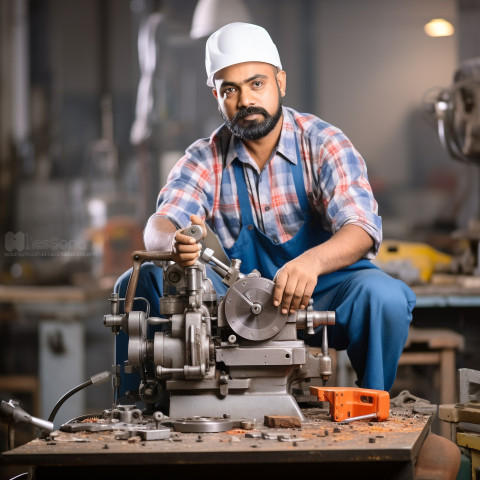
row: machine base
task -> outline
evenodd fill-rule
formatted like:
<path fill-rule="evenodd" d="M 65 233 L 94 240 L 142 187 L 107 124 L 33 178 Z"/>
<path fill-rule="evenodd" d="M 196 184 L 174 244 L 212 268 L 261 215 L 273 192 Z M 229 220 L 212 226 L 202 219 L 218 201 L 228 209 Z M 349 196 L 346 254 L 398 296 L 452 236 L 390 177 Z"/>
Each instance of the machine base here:
<path fill-rule="evenodd" d="M 170 398 L 170 405 L 169 418 L 180 418 L 200 416 L 211 417 L 217 417 L 228 416 L 234 419 L 246 419 L 253 420 L 257 423 L 263 423 L 265 415 L 284 415 L 297 416 L 303 421 L 304 417 L 302 412 L 293 396 L 289 394 L 248 394 L 236 395 L 232 394 L 222 398 L 214 394 L 207 394 L 203 393 L 200 395 L 180 395 L 172 394 Z"/>

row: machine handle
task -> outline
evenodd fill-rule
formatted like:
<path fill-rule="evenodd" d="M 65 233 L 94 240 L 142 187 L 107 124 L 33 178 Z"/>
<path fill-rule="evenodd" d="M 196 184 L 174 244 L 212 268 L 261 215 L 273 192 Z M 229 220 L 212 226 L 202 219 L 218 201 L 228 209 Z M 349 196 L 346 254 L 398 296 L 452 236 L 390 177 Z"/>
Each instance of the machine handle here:
<path fill-rule="evenodd" d="M 132 311 L 141 265 L 146 261 L 167 261 L 172 259 L 172 252 L 148 251 L 135 251 L 131 254 L 133 262 L 133 268 L 129 280 L 125 297 L 124 313 L 128 314 Z"/>
<path fill-rule="evenodd" d="M 141 265 L 146 261 L 168 261 L 173 259 L 173 253 L 170 251 L 167 252 L 163 251 L 148 251 L 141 250 L 132 252 L 133 267 L 128 284 L 125 299 L 124 311 L 127 315 L 132 311 Z M 197 225 L 192 225 L 180 231 L 184 234 L 190 236 L 196 240 L 197 242 L 203 238 L 203 230 L 201 226 Z"/>

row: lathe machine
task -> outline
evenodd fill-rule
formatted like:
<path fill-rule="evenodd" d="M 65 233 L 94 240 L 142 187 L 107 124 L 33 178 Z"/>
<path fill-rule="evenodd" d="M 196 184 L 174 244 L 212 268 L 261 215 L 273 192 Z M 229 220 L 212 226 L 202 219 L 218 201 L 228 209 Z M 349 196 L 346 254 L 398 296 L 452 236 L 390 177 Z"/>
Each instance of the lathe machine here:
<path fill-rule="evenodd" d="M 122 329 L 128 336 L 128 358 L 125 363 L 125 372 L 140 374 L 139 399 L 147 405 L 147 410 L 154 411 L 163 398 L 168 397 L 168 416 L 173 419 L 246 418 L 261 421 L 268 414 L 303 416 L 297 402 L 292 394 L 294 386 L 313 378 L 326 382 L 332 372 L 332 362 L 328 352 L 327 325 L 335 324 L 335 313 L 330 311 L 314 311 L 312 305 L 293 314 L 282 314 L 280 308 L 273 306 L 272 295 L 274 283 L 255 271 L 245 275 L 240 272 L 241 261 L 233 259 L 229 267 L 215 257 L 211 249 L 206 248 L 193 266 L 183 267 L 173 262 L 170 252 L 137 251 L 133 253 L 133 269 L 124 300 L 115 293 L 111 295 L 111 313 L 104 316 L 104 324 L 117 334 Z M 149 303 L 144 311 L 133 311 L 134 300 L 147 300 L 134 297 L 141 266 L 145 261 L 151 261 L 163 268 L 164 290 L 160 303 L 161 318 L 149 316 Z M 321 352 L 312 355 L 303 340 L 297 339 L 297 329 L 305 329 L 307 334 L 314 334 L 314 328 L 324 325 Z M 228 289 L 223 297 L 219 298 L 207 274 L 207 264 L 221 276 Z M 183 232 L 199 240 L 202 236 L 202 229 L 194 224 Z M 148 326 L 162 326 L 151 339 L 147 337 Z"/>

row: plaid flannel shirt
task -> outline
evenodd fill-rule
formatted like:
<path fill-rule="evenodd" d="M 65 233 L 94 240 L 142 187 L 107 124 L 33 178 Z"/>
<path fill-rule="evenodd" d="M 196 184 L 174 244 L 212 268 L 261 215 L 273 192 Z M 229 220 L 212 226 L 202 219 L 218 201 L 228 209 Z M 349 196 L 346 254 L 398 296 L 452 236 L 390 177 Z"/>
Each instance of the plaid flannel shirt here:
<path fill-rule="evenodd" d="M 382 240 L 382 223 L 378 211 L 378 206 L 371 189 L 364 160 L 342 131 L 313 115 L 300 113 L 283 106 L 283 126 L 277 147 L 269 161 L 261 171 L 238 138 L 231 135 L 222 154 L 221 139 L 226 127 L 220 127 L 208 139 L 201 139 L 192 144 L 170 172 L 166 184 L 159 193 L 156 213 L 167 217 L 180 228 L 190 225 L 190 215 L 196 214 L 205 219 L 224 247 L 229 248 L 234 244 L 242 226 L 236 183 L 232 163 L 236 158 L 243 164 L 250 202 L 256 226 L 276 243 L 286 242 L 298 232 L 303 223 L 303 215 L 298 203 L 290 163 L 302 162 L 305 188 L 311 206 L 316 216 L 327 231 L 334 233 L 344 225 L 353 224 L 362 228 L 374 239 L 374 246 L 366 258 L 374 258 Z M 296 155 L 295 136 L 298 142 L 300 158 Z"/>

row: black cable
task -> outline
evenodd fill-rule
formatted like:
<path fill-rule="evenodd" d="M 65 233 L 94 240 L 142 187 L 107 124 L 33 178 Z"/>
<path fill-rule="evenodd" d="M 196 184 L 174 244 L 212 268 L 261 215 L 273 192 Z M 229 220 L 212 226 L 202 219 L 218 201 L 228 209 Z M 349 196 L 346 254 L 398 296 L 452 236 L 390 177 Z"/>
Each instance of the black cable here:
<path fill-rule="evenodd" d="M 58 411 L 65 402 L 66 400 L 79 391 L 93 383 L 91 379 L 74 388 L 66 393 L 59 399 L 54 407 L 51 412 L 48 418 L 48 421 L 52 422 L 56 415 Z"/>
<path fill-rule="evenodd" d="M 87 381 L 79 385 L 66 393 L 58 400 L 50 414 L 48 420 L 49 422 L 53 422 L 53 420 L 57 413 L 60 408 L 66 400 L 79 391 L 85 388 L 90 385 L 99 385 L 103 383 L 110 378 L 111 372 L 105 371 L 94 375 Z"/>

